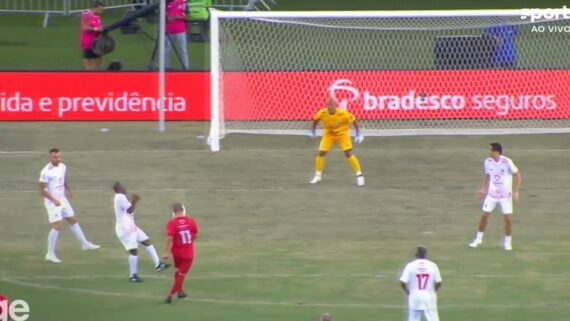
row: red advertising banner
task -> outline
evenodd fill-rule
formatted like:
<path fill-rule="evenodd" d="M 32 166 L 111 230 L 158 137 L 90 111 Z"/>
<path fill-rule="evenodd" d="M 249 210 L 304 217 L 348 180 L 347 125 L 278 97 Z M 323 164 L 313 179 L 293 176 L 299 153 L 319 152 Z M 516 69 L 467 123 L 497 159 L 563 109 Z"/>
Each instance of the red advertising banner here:
<path fill-rule="evenodd" d="M 221 99 L 223 120 L 308 120 L 318 108 L 323 107 L 329 94 L 333 95 L 360 119 L 518 119 L 522 118 L 549 119 L 570 118 L 570 92 L 566 89 L 570 80 L 570 70 L 456 70 L 442 71 L 432 70 L 416 71 L 396 70 L 392 71 L 254 72 L 224 72 L 221 76 L 222 95 Z M 50 121 L 69 120 L 158 120 L 158 74 L 153 72 L 0 72 L 0 121 L 15 120 L 46 120 Z M 166 81 L 165 120 L 210 120 L 210 74 L 206 72 L 168 72 Z"/>
<path fill-rule="evenodd" d="M 150 72 L 0 72 L 0 121 L 13 120 L 38 120 L 55 121 L 66 120 L 158 120 L 158 73 Z M 167 74 L 166 81 L 165 120 L 209 120 L 210 88 L 208 72 L 175 72 Z"/>
<path fill-rule="evenodd" d="M 317 109 L 323 107 L 329 94 L 334 95 L 340 103 L 360 119 L 517 119 L 525 118 L 548 119 L 570 118 L 570 93 L 566 84 L 570 83 L 570 70 L 396 70 L 392 71 L 339 71 L 317 72 L 225 72 L 222 77 L 224 110 L 224 120 L 308 120 Z"/>

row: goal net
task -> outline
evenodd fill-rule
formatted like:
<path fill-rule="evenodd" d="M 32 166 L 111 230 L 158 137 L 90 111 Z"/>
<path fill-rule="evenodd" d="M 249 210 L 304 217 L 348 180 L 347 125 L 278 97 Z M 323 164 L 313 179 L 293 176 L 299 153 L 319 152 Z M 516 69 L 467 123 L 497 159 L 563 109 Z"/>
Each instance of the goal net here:
<path fill-rule="evenodd" d="M 559 17 L 547 19 L 523 18 L 520 10 L 347 12 L 223 12 L 212 10 L 211 55 L 212 81 L 210 144 L 213 150 L 219 150 L 219 140 L 229 133 L 296 135 L 307 134 L 312 115 L 332 97 L 357 117 L 365 135 L 436 135 L 537 133 L 570 132 L 570 95 L 567 88 L 570 78 L 570 21 Z"/>

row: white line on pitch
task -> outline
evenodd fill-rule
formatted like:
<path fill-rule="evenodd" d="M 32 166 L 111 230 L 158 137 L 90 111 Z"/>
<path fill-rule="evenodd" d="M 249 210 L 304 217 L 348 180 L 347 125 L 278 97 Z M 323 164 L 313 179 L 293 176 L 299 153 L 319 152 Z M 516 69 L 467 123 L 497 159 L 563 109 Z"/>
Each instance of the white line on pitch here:
<path fill-rule="evenodd" d="M 300 307 L 304 306 L 311 307 L 338 307 L 361 308 L 395 308 L 400 309 L 404 307 L 401 305 L 387 305 L 356 303 L 343 303 L 339 304 L 308 302 L 278 302 L 254 300 L 237 300 L 219 299 L 197 298 L 190 296 L 189 300 L 193 302 L 213 303 L 237 305 L 261 305 L 284 306 L 293 306 Z M 18 285 L 34 288 L 57 290 L 80 293 L 109 296 L 132 298 L 139 298 L 157 300 L 157 301 L 163 299 L 163 297 L 142 294 L 134 293 L 130 293 L 110 292 L 97 290 L 78 288 L 50 285 L 38 284 L 10 279 L 0 279 L 1 281 Z"/>
<path fill-rule="evenodd" d="M 137 192 L 265 192 L 296 192 L 294 191 L 302 192 L 306 192 L 312 190 L 309 187 L 305 189 L 272 188 L 160 188 L 154 189 L 150 188 L 145 188 L 137 189 Z M 38 190 L 5 190 L 7 191 L 2 191 L 2 193 L 38 193 Z M 98 189 L 74 189 L 73 192 L 103 192 L 108 194 L 108 190 Z M 338 191 L 346 191 L 346 189 L 338 189 Z M 329 192 L 334 191 L 334 190 L 327 189 L 326 191 Z M 323 192 L 322 190 L 319 192 Z"/>
<path fill-rule="evenodd" d="M 281 306 L 308 307 L 325 307 L 348 308 L 364 308 L 369 309 L 373 308 L 394 309 L 405 309 L 404 305 L 377 304 L 367 303 L 335 303 L 278 301 L 242 300 L 196 298 L 191 295 L 189 299 L 192 302 L 238 305 L 258 305 Z M 97 290 L 78 288 L 39 284 L 32 283 L 9 279 L 0 279 L 0 281 L 17 285 L 34 288 L 56 290 L 96 295 L 131 298 L 150 299 L 158 301 L 163 299 L 163 297 L 134 293 L 109 292 Z M 546 302 L 544 303 L 538 303 L 530 304 L 526 303 L 514 304 L 478 304 L 440 305 L 439 309 L 509 309 L 532 308 L 550 308 L 551 306 L 564 307 L 569 305 L 558 302 Z"/>
<path fill-rule="evenodd" d="M 241 193 L 256 192 L 254 193 L 267 192 L 271 193 L 280 192 L 299 192 L 303 193 L 310 192 L 326 193 L 328 192 L 333 193 L 337 192 L 346 193 L 347 189 L 325 187 L 321 188 L 316 188 L 313 186 L 307 186 L 307 188 L 240 188 L 242 187 L 230 188 L 225 187 L 223 188 L 143 188 L 135 190 L 138 192 L 168 193 L 175 192 L 205 192 L 209 193 L 213 192 L 226 193 Z M 364 188 L 359 188 L 356 193 L 364 193 L 369 192 L 374 193 L 392 191 L 401 191 L 401 188 L 385 187 L 380 186 L 379 188 L 372 188 L 368 187 Z M 101 193 L 109 194 L 108 189 L 101 189 L 72 189 L 74 193 Z M 39 192 L 36 190 L 0 190 L 2 194 L 18 193 L 23 194 L 33 193 L 34 194 Z M 570 188 L 557 188 L 551 190 L 562 191 L 570 190 Z"/>
<path fill-rule="evenodd" d="M 347 192 L 347 189 L 329 188 L 321 189 L 308 187 L 306 188 L 165 188 L 151 189 L 145 188 L 135 190 L 140 193 L 143 192 L 199 192 L 221 192 L 226 193 L 235 192 L 239 193 L 254 192 L 256 193 L 261 192 L 309 192 L 313 191 L 321 193 L 326 192 Z M 96 193 L 101 192 L 109 195 L 108 189 L 73 189 L 73 193 L 80 192 Z M 20 193 L 24 194 L 29 193 L 38 193 L 37 190 L 0 190 L 3 194 L 14 193 Z M 381 189 L 361 188 L 357 192 L 379 192 Z M 383 192 L 390 190 L 391 188 L 381 188 Z M 394 189 L 393 190 L 397 191 L 402 189 Z"/>
<path fill-rule="evenodd" d="M 371 279 L 376 278 L 390 278 L 397 279 L 397 273 L 355 274 L 270 274 L 238 274 L 213 273 L 209 274 L 192 274 L 190 278 L 199 279 L 212 279 L 245 278 L 266 278 L 270 279 L 279 278 L 367 278 Z M 536 273 L 527 275 L 507 274 L 474 274 L 466 275 L 459 273 L 457 274 L 449 273 L 445 275 L 451 279 L 469 278 L 492 279 L 515 279 L 536 277 L 553 279 L 560 278 L 567 278 L 567 274 L 546 274 Z M 28 280 L 70 280 L 93 279 L 126 279 L 124 275 L 49 275 L 45 276 L 0 276 L 0 278 L 19 280 L 19 279 Z M 144 278 L 153 279 L 168 279 L 170 276 L 163 276 L 149 275 Z"/>
<path fill-rule="evenodd" d="M 65 154 L 113 153 L 171 153 L 175 152 L 186 153 L 213 153 L 209 150 L 205 149 L 165 149 L 163 150 L 157 149 L 155 150 L 70 150 L 63 150 Z M 401 148 L 393 149 L 386 147 L 378 146 L 378 148 L 370 149 L 363 149 L 360 151 L 367 153 L 375 153 L 373 152 L 384 153 L 413 152 L 423 153 L 427 150 L 432 151 L 438 151 L 443 152 L 447 151 L 455 153 L 456 152 L 482 150 L 480 147 L 466 148 Z M 289 148 L 285 149 L 265 148 L 254 148 L 250 149 L 227 149 L 222 151 L 222 153 L 241 153 L 264 152 L 311 152 L 315 151 L 315 148 Z M 570 148 L 560 148 L 558 149 L 515 149 L 511 150 L 512 153 L 525 152 L 559 152 L 563 153 L 570 152 Z M 19 150 L 14 150 L 10 151 L 0 151 L 0 155 L 16 155 L 20 154 L 24 155 L 29 154 L 33 155 L 40 154 L 47 154 L 47 151 Z"/>

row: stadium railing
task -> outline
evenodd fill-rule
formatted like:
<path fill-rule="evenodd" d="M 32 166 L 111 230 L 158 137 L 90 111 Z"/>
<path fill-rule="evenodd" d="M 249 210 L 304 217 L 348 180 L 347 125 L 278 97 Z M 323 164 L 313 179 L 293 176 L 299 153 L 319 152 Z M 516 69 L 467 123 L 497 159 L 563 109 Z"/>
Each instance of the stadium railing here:
<path fill-rule="evenodd" d="M 247 11 L 258 10 L 271 10 L 271 7 L 276 4 L 276 0 L 213 0 L 212 7 L 219 9 L 226 10 L 243 10 Z"/>
<path fill-rule="evenodd" d="M 88 8 L 93 0 L 29 0 L 25 1 L 21 0 L 0 0 L 0 13 L 40 14 L 44 15 L 43 27 L 46 28 L 49 24 L 50 18 L 52 14 L 65 15 L 69 15 L 79 13 Z M 109 10 L 125 8 L 132 8 L 138 5 L 143 5 L 149 0 L 105 0 L 105 8 Z"/>
<path fill-rule="evenodd" d="M 0 14 L 5 13 L 17 13 L 44 14 L 43 28 L 47 28 L 50 18 L 52 14 L 65 15 L 77 14 L 88 8 L 93 0 L 0 0 Z M 212 0 L 212 7 L 224 10 L 270 10 L 272 5 L 276 4 L 276 0 Z M 105 0 L 105 9 L 108 10 L 126 8 L 134 8 L 157 0 Z"/>

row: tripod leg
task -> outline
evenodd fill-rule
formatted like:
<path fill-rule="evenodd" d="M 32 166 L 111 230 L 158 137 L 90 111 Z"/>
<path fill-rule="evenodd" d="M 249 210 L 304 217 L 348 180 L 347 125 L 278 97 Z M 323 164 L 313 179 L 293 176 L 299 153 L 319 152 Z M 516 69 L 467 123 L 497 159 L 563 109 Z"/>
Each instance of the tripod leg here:
<path fill-rule="evenodd" d="M 157 38 L 155 41 L 155 42 L 152 54 L 148 65 L 148 69 L 152 71 L 153 70 L 157 70 L 158 63 L 157 59 L 157 55 L 159 44 L 159 39 L 157 36 Z"/>

